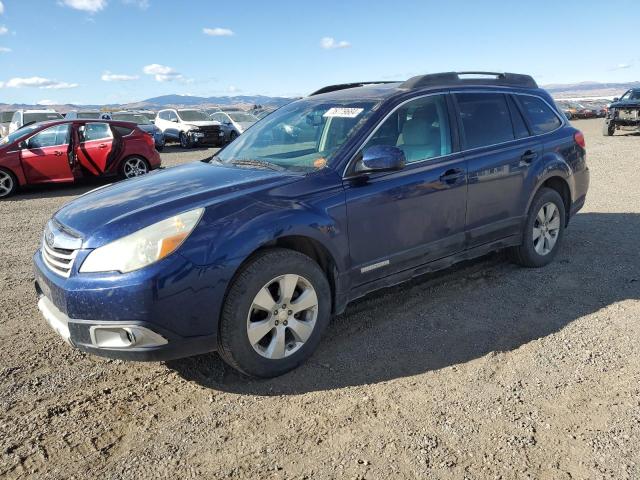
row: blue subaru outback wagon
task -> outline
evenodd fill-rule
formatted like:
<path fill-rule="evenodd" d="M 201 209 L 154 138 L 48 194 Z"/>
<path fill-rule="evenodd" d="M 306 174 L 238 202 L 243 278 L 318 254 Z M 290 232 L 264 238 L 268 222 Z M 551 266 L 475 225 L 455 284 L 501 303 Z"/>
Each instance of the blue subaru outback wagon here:
<path fill-rule="evenodd" d="M 528 75 L 445 73 L 414 77 L 404 82 L 347 84 L 326 87 L 267 116 L 208 161 L 188 164 L 105 187 L 81 196 L 60 209 L 47 224 L 41 247 L 34 256 L 38 306 L 49 324 L 74 347 L 99 355 L 132 360 L 165 360 L 217 350 L 225 361 L 247 375 L 262 377 L 276 376 L 296 367 L 313 353 L 331 316 L 342 312 L 349 302 L 372 291 L 496 250 L 507 248 L 515 262 L 527 267 L 543 267 L 556 257 L 570 218 L 584 205 L 589 179 L 583 133 L 570 126 L 549 95 Z"/>

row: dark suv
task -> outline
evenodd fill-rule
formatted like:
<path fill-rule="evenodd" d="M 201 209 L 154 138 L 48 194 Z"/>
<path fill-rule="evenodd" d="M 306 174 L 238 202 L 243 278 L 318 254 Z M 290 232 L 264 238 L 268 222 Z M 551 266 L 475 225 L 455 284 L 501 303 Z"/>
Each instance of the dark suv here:
<path fill-rule="evenodd" d="M 583 206 L 589 181 L 584 138 L 559 112 L 550 96 L 526 75 L 446 73 L 416 77 L 401 83 L 366 83 L 330 86 L 271 113 L 208 161 L 187 164 L 103 188 L 75 199 L 57 212 L 46 226 L 42 247 L 34 256 L 39 307 L 51 326 L 70 343 L 87 352 L 123 359 L 154 360 L 182 357 L 217 350 L 226 362 L 248 375 L 266 377 L 282 374 L 303 362 L 314 351 L 331 316 L 342 312 L 349 302 L 368 293 L 497 249 L 508 249 L 514 261 L 526 267 L 547 265 L 557 254 L 569 219 Z"/>
<path fill-rule="evenodd" d="M 630 89 L 621 98 L 614 98 L 608 109 L 603 127 L 603 135 L 610 136 L 614 134 L 616 129 L 635 130 L 640 129 L 640 89 Z"/>

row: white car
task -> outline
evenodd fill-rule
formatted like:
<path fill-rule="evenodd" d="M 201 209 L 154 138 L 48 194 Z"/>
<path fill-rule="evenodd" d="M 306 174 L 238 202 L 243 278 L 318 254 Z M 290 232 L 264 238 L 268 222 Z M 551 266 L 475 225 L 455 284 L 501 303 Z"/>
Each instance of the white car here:
<path fill-rule="evenodd" d="M 212 121 L 207 113 L 203 111 L 194 109 L 166 109 L 158 112 L 155 120 L 155 124 L 162 132 L 167 141 L 179 141 L 182 148 L 190 148 L 196 146 L 222 146 L 224 142 L 224 133 L 219 122 Z"/>
<path fill-rule="evenodd" d="M 234 139 L 259 120 L 257 117 L 249 113 L 240 111 L 218 111 L 210 114 L 210 118 L 215 121 L 217 121 L 228 128 L 222 128 L 225 130 L 225 140 L 229 142 L 233 141 Z"/>
<path fill-rule="evenodd" d="M 44 110 L 18 110 L 14 112 L 9 127 L 9 133 L 12 133 L 26 125 L 39 122 L 62 119 L 62 115 L 54 110 L 50 109 Z"/>
<path fill-rule="evenodd" d="M 2 111 L 0 114 L 0 137 L 6 137 L 9 133 L 9 126 L 14 113 L 14 111 Z"/>

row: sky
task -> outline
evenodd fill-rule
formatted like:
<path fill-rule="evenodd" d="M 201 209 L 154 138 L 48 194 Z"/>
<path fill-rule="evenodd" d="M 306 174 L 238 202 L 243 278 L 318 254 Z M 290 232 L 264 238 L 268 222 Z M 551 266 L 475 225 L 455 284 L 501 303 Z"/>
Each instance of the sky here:
<path fill-rule="evenodd" d="M 301 96 L 328 84 L 378 80 L 402 80 L 414 75 L 441 71 L 490 70 L 532 74 L 540 84 L 592 81 L 620 82 L 640 80 L 640 51 L 630 32 L 638 31 L 637 0 L 604 1 L 600 0 L 503 0 L 406 0 L 402 2 L 370 0 L 241 0 L 0 0 L 0 103 L 67 103 L 90 104 L 126 103 L 166 94 L 187 94 L 201 96 L 242 95 Z"/>

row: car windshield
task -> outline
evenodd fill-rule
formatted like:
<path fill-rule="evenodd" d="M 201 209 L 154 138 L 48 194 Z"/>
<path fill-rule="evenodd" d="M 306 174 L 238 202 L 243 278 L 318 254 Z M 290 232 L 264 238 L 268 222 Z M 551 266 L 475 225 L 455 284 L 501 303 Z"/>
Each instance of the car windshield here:
<path fill-rule="evenodd" d="M 100 119 L 101 117 L 101 113 L 99 112 L 81 112 L 77 113 L 77 118 L 80 119 Z"/>
<path fill-rule="evenodd" d="M 147 116 L 140 114 L 123 113 L 121 114 L 116 113 L 112 115 L 112 119 L 115 120 L 120 121 L 133 122 L 140 125 L 148 125 L 152 123 Z"/>
<path fill-rule="evenodd" d="M 619 99 L 621 100 L 640 100 L 640 90 L 629 90 Z"/>
<path fill-rule="evenodd" d="M 339 101 L 323 100 L 312 97 L 292 103 L 271 114 L 244 133 L 213 158 L 225 163 L 247 163 L 271 165 L 279 169 L 306 172 L 321 168 L 330 163 L 338 150 L 345 142 L 369 117 L 379 107 L 379 102 L 370 100 L 354 101 Z"/>
<path fill-rule="evenodd" d="M 16 131 L 1 139 L 0 140 L 0 145 L 4 145 L 7 144 L 12 143 L 17 140 L 28 135 L 38 128 L 39 128 L 39 125 L 33 124 L 22 128 Z"/>
<path fill-rule="evenodd" d="M 36 122 L 40 122 L 52 120 L 63 119 L 62 115 L 56 112 L 33 112 L 31 113 L 24 113 L 24 119 L 23 124 L 28 124 Z"/>
<path fill-rule="evenodd" d="M 205 112 L 197 110 L 178 110 L 178 114 L 183 121 L 206 121 L 210 120 L 209 116 Z"/>
<path fill-rule="evenodd" d="M 258 121 L 258 118 L 253 115 L 245 113 L 228 113 L 229 116 L 233 121 L 241 123 L 249 123 L 253 122 L 254 123 Z"/>
<path fill-rule="evenodd" d="M 0 123 L 6 123 L 11 121 L 14 111 L 5 111 L 4 112 L 0 112 Z"/>

